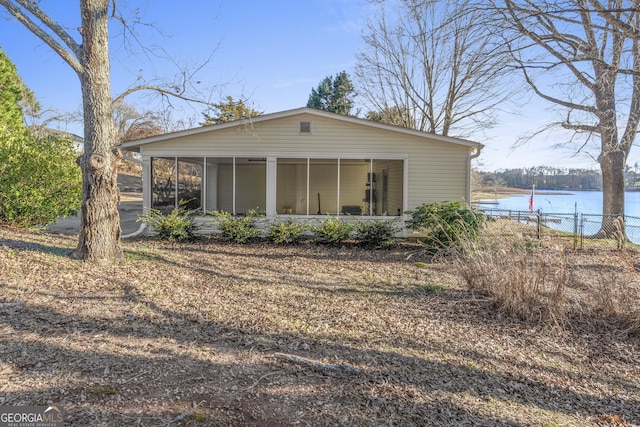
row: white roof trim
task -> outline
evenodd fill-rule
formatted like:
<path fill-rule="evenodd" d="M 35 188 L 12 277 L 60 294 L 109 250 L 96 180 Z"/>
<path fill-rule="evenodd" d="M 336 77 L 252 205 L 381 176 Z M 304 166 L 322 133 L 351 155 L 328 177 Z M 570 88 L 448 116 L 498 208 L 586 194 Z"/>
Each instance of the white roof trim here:
<path fill-rule="evenodd" d="M 230 128 L 245 125 L 251 123 L 256 123 L 298 115 L 307 114 L 371 127 L 439 141 L 481 149 L 484 145 L 477 142 L 434 134 L 430 133 L 372 121 L 351 116 L 347 116 L 315 109 L 305 107 L 301 108 L 266 114 L 243 120 L 239 120 L 215 125 L 205 126 L 174 132 L 163 134 L 122 143 L 121 147 L 125 149 L 130 148 L 135 148 L 152 143 L 169 140 L 175 138 L 188 136 Z"/>

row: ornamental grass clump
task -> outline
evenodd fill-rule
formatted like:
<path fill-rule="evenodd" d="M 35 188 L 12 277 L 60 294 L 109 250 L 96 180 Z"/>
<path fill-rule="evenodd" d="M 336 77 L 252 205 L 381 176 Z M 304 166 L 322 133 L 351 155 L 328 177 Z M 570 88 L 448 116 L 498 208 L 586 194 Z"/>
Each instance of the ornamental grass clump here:
<path fill-rule="evenodd" d="M 637 280 L 631 281 L 622 275 L 608 274 L 607 277 L 600 277 L 595 287 L 596 292 L 591 292 L 591 299 L 590 303 L 593 308 L 593 317 L 605 319 L 608 322 L 617 325 L 618 329 L 622 329 L 624 333 L 629 334 L 636 335 L 640 334 L 640 284 Z"/>
<path fill-rule="evenodd" d="M 501 312 L 514 316 L 528 322 L 560 327 L 564 327 L 568 318 L 568 298 L 567 289 L 571 281 L 565 252 L 561 250 L 537 247 L 521 241 L 517 238 L 497 238 L 497 236 L 488 236 L 477 239 L 463 241 L 460 251 L 453 261 L 471 291 L 479 291 L 489 296 Z"/>

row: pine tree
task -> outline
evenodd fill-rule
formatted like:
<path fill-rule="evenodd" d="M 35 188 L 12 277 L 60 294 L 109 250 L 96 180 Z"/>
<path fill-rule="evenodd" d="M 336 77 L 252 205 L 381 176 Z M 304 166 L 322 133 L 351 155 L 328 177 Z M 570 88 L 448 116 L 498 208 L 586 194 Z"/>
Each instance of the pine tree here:
<path fill-rule="evenodd" d="M 334 77 L 330 76 L 323 79 L 319 84 L 317 88 L 313 88 L 307 103 L 307 107 L 331 112 L 344 115 L 350 115 L 352 109 L 354 104 L 355 90 L 350 78 L 346 72 L 342 71 Z"/>

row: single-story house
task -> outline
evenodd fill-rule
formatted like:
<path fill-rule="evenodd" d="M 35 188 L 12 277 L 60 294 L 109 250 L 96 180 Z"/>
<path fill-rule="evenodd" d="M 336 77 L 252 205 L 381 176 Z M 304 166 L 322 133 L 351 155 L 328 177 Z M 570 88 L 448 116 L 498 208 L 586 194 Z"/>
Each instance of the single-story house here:
<path fill-rule="evenodd" d="M 206 211 L 219 210 L 239 215 L 254 208 L 264 212 L 268 216 L 310 217 L 332 215 L 347 215 L 368 217 L 397 216 L 426 202 L 470 200 L 471 159 L 478 156 L 483 145 L 475 142 L 432 134 L 308 108 L 299 108 L 226 123 L 159 135 L 123 143 L 122 149 L 140 153 L 143 164 L 143 207 L 146 212 L 150 207 L 168 211 L 183 202 L 191 208 Z"/>

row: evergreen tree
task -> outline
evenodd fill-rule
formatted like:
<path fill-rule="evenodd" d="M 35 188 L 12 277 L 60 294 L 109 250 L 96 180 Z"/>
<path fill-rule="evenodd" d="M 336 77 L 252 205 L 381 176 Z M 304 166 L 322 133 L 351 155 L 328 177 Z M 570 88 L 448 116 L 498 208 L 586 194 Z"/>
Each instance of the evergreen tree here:
<path fill-rule="evenodd" d="M 313 88 L 307 103 L 307 107 L 331 112 L 344 115 L 350 115 L 352 109 L 354 104 L 355 90 L 350 78 L 346 72 L 342 71 L 334 77 L 330 76 L 323 79 L 319 84 L 317 88 Z"/>
<path fill-rule="evenodd" d="M 398 107 L 393 107 L 389 108 L 385 108 L 380 111 L 369 111 L 364 117 L 369 120 L 412 129 L 416 129 L 416 124 L 412 115 L 405 109 Z"/>
<path fill-rule="evenodd" d="M 0 224 L 22 227 L 27 227 L 46 224 L 55 220 L 62 215 L 67 215 L 79 207 L 81 199 L 81 177 L 80 170 L 75 161 L 78 155 L 71 140 L 54 137 L 36 138 L 24 124 L 22 105 L 38 106 L 35 98 L 22 81 L 15 66 L 0 49 Z"/>
<path fill-rule="evenodd" d="M 24 123 L 23 112 L 20 104 L 25 98 L 25 87 L 21 79 L 18 74 L 15 66 L 6 55 L 4 51 L 0 49 L 0 127 L 13 132 L 19 132 L 24 130 Z"/>
<path fill-rule="evenodd" d="M 203 113 L 205 120 L 201 125 L 204 126 L 212 125 L 234 121 L 247 119 L 258 116 L 262 113 L 246 105 L 242 99 L 235 101 L 232 96 L 227 96 L 226 102 L 221 102 L 213 105 L 213 114 L 206 112 Z"/>

